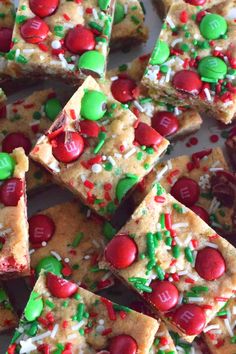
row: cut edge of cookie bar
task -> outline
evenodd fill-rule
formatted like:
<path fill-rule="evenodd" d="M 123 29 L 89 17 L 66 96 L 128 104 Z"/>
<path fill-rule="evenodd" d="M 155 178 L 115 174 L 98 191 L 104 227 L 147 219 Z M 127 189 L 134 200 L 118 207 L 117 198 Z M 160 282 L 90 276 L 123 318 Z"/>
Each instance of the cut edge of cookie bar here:
<path fill-rule="evenodd" d="M 70 350 L 83 350 L 87 352 L 98 352 L 113 348 L 120 348 L 119 344 L 125 342 L 125 348 L 135 348 L 136 353 L 148 354 L 159 326 L 159 322 L 152 318 L 134 311 L 123 306 L 118 305 L 103 297 L 94 294 L 80 287 L 76 284 L 61 278 L 51 273 L 44 273 L 42 272 L 32 292 L 19 325 L 23 330 L 17 330 L 12 340 L 10 347 L 15 346 L 23 352 L 27 349 L 32 351 L 44 344 L 50 344 L 50 349 L 54 349 L 58 348 L 57 344 L 60 343 Z M 33 335 L 29 333 L 27 325 L 33 321 L 38 322 L 38 318 L 47 318 L 47 312 L 52 314 L 54 319 L 53 325 L 48 328 L 43 328 L 43 326 L 39 326 Z"/>
<path fill-rule="evenodd" d="M 18 201 L 17 206 L 5 206 L 0 210 L 1 228 L 2 250 L 0 252 L 0 275 L 1 279 L 5 279 L 28 275 L 30 270 L 29 258 L 28 241 L 27 203 L 26 194 L 25 174 L 28 170 L 28 160 L 22 148 L 16 148 L 10 155 L 15 161 L 14 171 L 11 177 L 21 179 L 23 182 L 23 192 Z M 9 190 L 8 194 L 12 193 L 12 188 L 16 188 L 16 185 L 14 186 L 9 185 Z"/>
<path fill-rule="evenodd" d="M 104 132 L 104 126 L 108 136 L 101 141 L 93 140 L 94 148 L 92 152 L 88 149 L 85 149 L 75 162 L 68 164 L 63 163 L 56 159 L 53 153 L 53 148 L 50 141 L 54 141 L 57 134 L 63 132 L 71 131 L 76 132 L 81 132 L 78 128 L 80 121 L 81 103 L 86 91 L 89 92 L 95 91 L 104 92 L 104 85 L 99 85 L 92 77 L 88 77 L 68 102 L 61 113 L 46 134 L 39 139 L 35 147 L 30 154 L 31 158 L 42 165 L 52 173 L 54 178 L 58 183 L 63 185 L 81 198 L 85 204 L 92 208 L 103 216 L 108 218 L 117 208 L 139 180 L 150 171 L 153 166 L 165 151 L 169 143 L 155 131 L 154 135 L 158 134 L 158 142 L 156 152 L 153 148 L 150 154 L 141 149 L 140 145 L 134 145 L 134 139 L 137 140 L 135 126 L 138 121 L 136 116 L 119 102 L 115 101 L 109 93 L 104 94 L 109 104 L 109 109 L 108 113 L 112 114 L 113 118 L 110 125 L 103 125 L 102 121 L 98 127 Z M 109 198 L 105 197 L 100 187 L 100 190 L 95 186 L 98 182 L 99 175 L 89 164 L 89 168 L 85 166 L 86 161 L 95 161 L 92 159 L 97 159 L 97 151 L 101 157 L 108 155 L 108 160 L 112 166 L 120 167 L 122 162 L 123 168 L 119 174 L 111 174 L 111 170 L 107 170 L 105 165 L 104 170 L 99 167 L 99 171 L 105 174 L 105 179 L 101 180 L 104 185 L 109 183 Z M 103 200 L 106 205 L 101 209 L 100 203 L 91 202 L 91 193 L 99 200 Z M 138 152 L 142 152 L 142 160 L 141 163 L 137 156 Z M 80 174 L 84 180 L 82 184 L 78 184 Z M 92 182 L 93 186 L 89 196 L 90 187 L 86 185 Z M 116 148 L 117 154 L 114 153 L 113 144 L 117 144 Z M 112 202 L 113 212 L 108 211 Z M 126 179 L 132 180 L 132 185 L 128 184 Z M 111 175 L 116 181 L 112 184 Z M 146 130 L 151 128 L 147 125 L 145 125 Z M 90 122 L 87 117 L 84 122 Z M 124 150 L 119 147 L 124 145 Z M 138 167 L 140 172 L 137 175 Z M 95 162 L 91 162 L 93 167 Z M 128 163 L 132 160 L 131 164 Z"/>
<path fill-rule="evenodd" d="M 38 9 L 32 10 L 28 0 L 20 0 L 16 16 L 16 20 L 13 32 L 13 45 L 7 56 L 8 61 L 7 70 L 8 74 L 14 78 L 19 78 L 23 76 L 30 76 L 44 78 L 48 76 L 56 77 L 75 84 L 79 84 L 89 75 L 99 78 L 104 78 L 106 73 L 108 53 L 115 6 L 115 0 L 108 0 L 104 2 L 92 0 L 91 7 L 87 9 L 86 4 L 79 2 L 67 2 L 63 0 L 57 3 L 55 11 L 41 18 L 37 14 Z M 72 31 L 79 25 L 85 28 L 88 32 L 81 35 L 89 39 L 89 43 L 82 43 L 82 48 L 78 48 L 76 42 L 81 33 L 73 31 L 66 43 L 68 31 Z"/>
<path fill-rule="evenodd" d="M 4 288 L 4 286 L 0 281 L 0 333 L 2 333 L 16 327 L 18 323 L 18 318 L 11 304 L 7 294 Z"/>
<path fill-rule="evenodd" d="M 200 112 L 212 117 L 226 124 L 231 123 L 234 118 L 236 109 L 236 99 L 231 77 L 234 77 L 235 73 L 233 61 L 234 45 L 233 41 L 234 29 L 234 23 L 233 19 L 228 19 L 227 16 L 223 17 L 217 13 L 208 12 L 197 22 L 200 11 L 198 7 L 185 4 L 185 8 L 183 11 L 182 0 L 172 4 L 165 22 L 165 26 L 162 30 L 154 48 L 152 55 L 142 80 L 143 85 L 147 87 L 151 96 L 156 99 L 165 98 L 169 103 L 179 105 L 191 105 Z M 221 20 L 224 25 L 225 37 L 217 32 L 214 36 L 214 41 L 210 41 L 210 26 L 216 23 L 216 27 Z M 212 60 L 214 65 L 220 65 L 223 71 L 212 74 L 211 70 Z M 194 37 L 196 41 L 191 41 L 191 35 L 188 24 L 194 28 Z M 216 56 L 217 50 L 226 52 L 228 56 L 221 56 L 222 59 Z M 189 54 L 190 48 L 194 53 L 198 53 L 197 60 Z M 202 41 L 208 45 L 207 49 L 200 47 Z M 178 28 L 173 41 L 172 34 L 176 27 Z M 181 17 L 183 13 L 188 17 L 186 21 Z M 219 81 L 226 87 L 223 91 L 221 84 L 219 89 Z M 213 20 L 214 14 L 216 17 L 215 23 Z M 165 72 L 160 68 L 165 67 Z M 231 4 L 234 0 L 229 0 Z"/>
<path fill-rule="evenodd" d="M 152 117 L 159 111 L 167 111 L 172 113 L 178 120 L 178 130 L 173 134 L 165 136 L 170 140 L 179 139 L 195 132 L 200 129 L 203 121 L 200 115 L 197 111 L 187 107 L 176 107 L 172 106 L 171 108 L 165 100 L 158 102 L 151 98 L 144 86 L 140 84 L 140 82 L 145 71 L 149 59 L 149 55 L 143 55 L 126 64 L 121 65 L 117 68 L 112 69 L 107 72 L 107 78 L 111 81 L 111 93 L 114 92 L 112 88 L 117 89 L 114 85 L 117 85 L 119 78 L 125 78 L 133 80 L 134 91 L 135 93 L 133 99 L 128 102 L 132 111 L 137 114 L 141 121 L 151 125 Z M 161 117 L 163 126 L 166 128 L 171 121 L 169 117 Z M 140 94 L 136 96 L 136 90 Z M 114 96 L 115 99 L 118 99 Z"/>
<path fill-rule="evenodd" d="M 232 296 L 236 285 L 236 273 L 235 269 L 236 257 L 236 250 L 230 243 L 221 237 L 201 219 L 189 209 L 182 205 L 162 188 L 160 184 L 156 184 L 135 211 L 127 223 L 105 248 L 105 262 L 119 279 L 136 292 L 149 304 L 156 315 L 161 317 L 169 326 L 173 330 L 186 340 L 191 343 L 196 335 L 200 334 L 226 301 Z M 175 290 L 167 290 L 167 298 L 176 299 L 168 308 L 169 312 L 159 311 L 150 298 L 154 288 L 150 286 L 153 281 L 164 281 L 168 288 L 174 286 Z M 206 270 L 202 266 L 202 254 L 211 254 L 218 259 L 214 266 L 210 265 L 210 272 L 220 266 L 220 272 L 216 275 L 209 275 L 208 270 L 209 261 Z M 161 304 L 167 302 L 166 297 L 162 298 L 160 293 Z M 205 256 L 205 261 L 212 259 L 212 256 Z M 158 292 L 153 296 L 158 299 Z M 169 291 L 173 291 L 171 297 Z M 160 290 L 156 287 L 155 292 Z"/>
<path fill-rule="evenodd" d="M 117 24 L 115 21 L 113 25 L 111 37 L 111 50 L 115 50 L 122 49 L 126 50 L 131 47 L 141 44 L 147 41 L 148 37 L 148 29 L 145 25 L 145 15 L 143 6 L 139 0 L 119 0 L 116 4 L 116 8 L 114 18 L 114 22 L 117 17 Z M 117 16 L 115 15 L 117 10 Z M 121 15 L 123 10 L 123 16 Z"/>
<path fill-rule="evenodd" d="M 53 272 L 56 274 L 61 274 L 68 279 L 72 280 L 92 291 L 97 291 L 112 286 L 114 282 L 111 272 L 107 270 L 99 270 L 97 263 L 101 259 L 106 240 L 103 236 L 103 227 L 104 221 L 89 211 L 81 204 L 77 201 L 73 201 L 57 205 L 41 211 L 33 215 L 29 220 L 30 249 L 31 259 L 31 265 L 33 272 L 32 283 L 34 280 L 34 275 L 39 275 L 41 269 Z"/>

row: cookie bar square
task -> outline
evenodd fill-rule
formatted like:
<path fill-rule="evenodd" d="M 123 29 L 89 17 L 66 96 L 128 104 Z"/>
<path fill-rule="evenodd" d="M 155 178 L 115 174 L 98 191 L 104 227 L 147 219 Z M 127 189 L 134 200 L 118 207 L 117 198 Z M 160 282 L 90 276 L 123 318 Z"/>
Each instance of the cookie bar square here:
<path fill-rule="evenodd" d="M 161 163 L 155 166 L 151 173 L 141 182 L 132 195 L 135 204 L 137 207 L 151 189 L 154 183 L 160 182 L 167 192 L 172 194 L 178 201 L 189 207 L 214 229 L 220 234 L 226 237 L 233 237 L 235 229 L 234 218 L 236 178 L 231 173 L 228 165 L 220 148 L 215 148 L 197 152 L 191 155 L 183 155 Z"/>
<path fill-rule="evenodd" d="M 29 262 L 28 239 L 28 228 L 26 204 L 25 185 L 25 174 L 28 169 L 28 158 L 26 157 L 22 148 L 17 148 L 10 154 L 2 152 L 0 154 L 0 179 L 2 182 L 0 190 L 1 209 L 0 210 L 0 278 L 5 278 L 21 276 L 25 275 L 29 273 Z"/>
<path fill-rule="evenodd" d="M 157 99 L 161 96 L 165 96 L 168 102 L 172 104 L 183 105 L 190 105 L 200 112 L 205 112 L 228 125 L 233 119 L 235 115 L 236 99 L 235 89 L 233 81 L 235 76 L 235 47 L 234 43 L 235 29 L 234 19 L 230 20 L 216 12 L 204 12 L 197 7 L 185 4 L 181 1 L 172 5 L 169 11 L 163 28 L 157 41 L 142 81 L 148 88 L 150 95 Z"/>
<path fill-rule="evenodd" d="M 120 0 L 116 2 L 116 6 L 114 15 L 114 19 L 111 37 L 111 49 L 126 49 L 133 45 L 140 44 L 146 42 L 148 35 L 148 30 L 145 24 L 145 13 L 144 6 L 142 2 L 138 0 Z"/>
<path fill-rule="evenodd" d="M 94 291 L 103 289 L 113 285 L 112 274 L 108 271 L 99 270 L 97 261 L 101 260 L 106 239 L 102 237 L 104 225 L 104 221 L 90 213 L 86 214 L 85 208 L 77 202 L 67 202 L 42 211 L 32 216 L 29 220 L 29 233 L 32 274 L 37 277 L 42 269 L 61 275 L 80 284 L 87 289 Z"/>
<path fill-rule="evenodd" d="M 199 129 L 202 123 L 202 119 L 199 113 L 189 107 L 179 107 L 168 104 L 165 100 L 161 100 L 157 101 L 151 98 L 146 89 L 140 82 L 143 75 L 149 59 L 149 55 L 144 55 L 127 64 L 121 65 L 118 68 L 108 71 L 107 76 L 111 81 L 111 92 L 114 98 L 122 103 L 127 103 L 132 111 L 141 121 L 150 125 L 155 129 L 163 136 L 169 139 L 176 139 L 192 133 Z"/>
<path fill-rule="evenodd" d="M 108 244 L 105 249 L 105 262 L 115 274 L 129 287 L 138 293 L 169 326 L 182 337 L 190 342 L 200 333 L 215 316 L 225 302 L 233 295 L 236 283 L 235 258 L 236 252 L 235 248 L 212 229 L 198 216 L 167 193 L 158 182 L 135 211 L 128 222 Z"/>
<path fill-rule="evenodd" d="M 93 78 L 89 76 L 68 102 L 61 113 L 51 127 L 38 141 L 30 155 L 33 160 L 39 163 L 49 171 L 57 182 L 69 189 L 76 195 L 80 197 L 84 203 L 106 218 L 110 218 L 129 191 L 150 171 L 161 155 L 166 149 L 169 143 L 160 134 L 146 124 L 140 123 L 137 118 L 126 106 L 114 100 L 109 93 L 105 94 L 104 85 L 100 86 Z"/>
<path fill-rule="evenodd" d="M 77 82 L 84 79 L 89 74 L 94 75 L 96 77 L 101 77 L 105 76 L 107 58 L 115 4 L 115 0 L 92 0 L 88 2 L 84 1 L 65 1 L 67 0 L 54 1 L 45 7 L 45 1 L 24 0 L 20 0 L 18 10 L 16 16 L 16 22 L 13 33 L 13 46 L 7 57 L 10 62 L 8 68 L 10 74 L 14 77 L 18 77 L 24 75 L 29 75 L 40 76 L 51 75 Z"/>
<path fill-rule="evenodd" d="M 223 354 L 221 353 L 229 354 L 234 352 L 235 350 L 236 334 L 235 330 L 236 314 L 235 310 L 236 306 L 235 296 L 225 303 L 225 304 L 220 310 L 217 315 L 209 324 L 204 331 L 204 338 L 211 352 L 217 354 Z"/>
<path fill-rule="evenodd" d="M 158 328 L 159 324 L 156 320 L 114 303 L 105 298 L 96 295 L 67 280 L 61 278 L 51 273 L 43 273 L 40 277 L 36 284 L 24 311 L 19 328 L 16 332 L 9 348 L 13 348 L 15 351 L 36 353 L 42 350 L 66 350 L 72 353 L 83 351 L 84 354 L 96 353 L 105 351 L 124 353 L 129 351 L 141 354 L 148 354 Z M 35 324 L 31 332 L 29 329 Z"/>
<path fill-rule="evenodd" d="M 17 326 L 18 321 L 17 316 L 10 302 L 7 294 L 4 288 L 3 284 L 0 283 L 0 332 L 3 332 L 8 330 Z"/>
<path fill-rule="evenodd" d="M 35 143 L 40 135 L 48 129 L 56 117 L 62 109 L 62 105 L 55 92 L 53 89 L 46 89 L 48 90 L 36 91 L 26 98 L 14 102 L 3 107 L 0 113 L 0 144 L 3 152 L 11 153 L 16 147 L 23 147 L 27 156 Z M 29 170 L 26 175 L 27 188 L 27 192 L 30 192 L 40 187 L 44 187 L 51 183 L 50 175 L 31 160 L 29 162 Z"/>

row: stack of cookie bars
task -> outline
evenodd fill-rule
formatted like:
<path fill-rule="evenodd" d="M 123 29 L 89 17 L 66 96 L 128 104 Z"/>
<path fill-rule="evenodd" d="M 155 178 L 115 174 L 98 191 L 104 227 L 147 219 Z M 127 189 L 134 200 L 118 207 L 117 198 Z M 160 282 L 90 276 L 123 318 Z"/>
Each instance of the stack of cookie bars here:
<path fill-rule="evenodd" d="M 233 166 L 228 161 L 220 147 L 203 150 L 169 159 L 161 160 L 173 143 L 197 131 L 208 116 L 220 122 L 219 131 L 232 124 L 236 113 L 236 79 L 235 4 L 233 0 L 152 0 L 164 23 L 152 53 L 143 55 L 114 69 L 107 70 L 109 52 L 141 45 L 147 41 L 149 32 L 145 22 L 145 8 L 140 0 L 19 0 L 17 12 L 12 1 L 0 0 L 0 245 L 0 332 L 15 330 L 7 350 L 0 337 L 0 354 L 54 354 L 201 354 L 236 354 L 236 253 L 234 236 L 236 231 L 236 176 L 235 172 L 236 129 L 230 128 L 226 144 Z M 27 216 L 27 198 L 49 190 L 54 183 L 72 192 L 70 201 L 39 210 Z M 19 277 L 31 292 L 22 314 L 14 308 L 18 290 L 8 291 Z M 16 101 L 6 102 L 6 95 L 36 83 L 41 83 L 41 88 Z M 56 89 L 44 87 L 43 81 L 56 81 Z"/>

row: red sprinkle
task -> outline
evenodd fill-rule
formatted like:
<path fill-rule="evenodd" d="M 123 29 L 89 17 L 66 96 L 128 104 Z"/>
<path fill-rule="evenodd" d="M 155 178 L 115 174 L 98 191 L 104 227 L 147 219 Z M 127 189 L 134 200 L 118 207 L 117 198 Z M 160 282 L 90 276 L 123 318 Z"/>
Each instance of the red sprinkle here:
<path fill-rule="evenodd" d="M 113 308 L 113 304 L 109 300 L 105 298 L 101 298 L 101 300 L 106 307 L 108 314 L 110 320 L 115 321 L 116 319 L 116 314 Z"/>
<path fill-rule="evenodd" d="M 215 134 L 214 134 L 210 136 L 210 140 L 213 144 L 214 143 L 218 142 L 219 138 L 219 136 Z"/>

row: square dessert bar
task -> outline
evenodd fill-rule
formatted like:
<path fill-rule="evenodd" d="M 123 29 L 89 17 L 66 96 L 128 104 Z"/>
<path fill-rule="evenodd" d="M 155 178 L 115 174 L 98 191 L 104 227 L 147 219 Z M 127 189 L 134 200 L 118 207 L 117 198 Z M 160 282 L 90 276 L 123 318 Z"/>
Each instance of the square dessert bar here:
<path fill-rule="evenodd" d="M 0 189 L 0 199 L 1 203 L 0 214 L 0 278 L 5 278 L 21 276 L 25 275 L 29 273 L 29 262 L 28 239 L 28 228 L 26 202 L 26 197 L 25 192 L 26 188 L 25 183 L 25 174 L 28 169 L 28 160 L 22 148 L 17 148 L 10 154 L 3 152 L 0 153 L 0 179 L 2 183 Z"/>
<path fill-rule="evenodd" d="M 3 284 L 0 283 L 0 332 L 3 332 L 15 327 L 17 327 L 16 326 L 18 322 L 17 316 L 10 302 L 7 294 L 4 288 Z"/>
<path fill-rule="evenodd" d="M 144 25 L 145 17 L 145 11 L 144 6 L 142 2 L 138 0 L 118 0 L 116 3 L 113 26 L 112 30 L 111 39 L 111 49 L 118 49 L 122 48 L 125 50 L 131 46 L 142 43 L 147 41 L 148 35 L 148 28 Z"/>
<path fill-rule="evenodd" d="M 84 79 L 86 75 L 90 74 L 99 77 L 105 76 L 107 58 L 115 4 L 114 0 L 69 1 L 63 0 L 57 0 L 53 1 L 46 6 L 44 0 L 20 0 L 18 10 L 16 16 L 16 22 L 13 33 L 13 46 L 7 57 L 10 62 L 8 67 L 10 75 L 17 77 L 24 75 L 29 75 L 40 76 L 51 75 L 75 81 L 79 81 Z"/>
<path fill-rule="evenodd" d="M 14 102 L 3 107 L 0 112 L 0 145 L 3 152 L 11 153 L 16 147 L 23 147 L 27 156 L 37 140 L 39 136 L 47 130 L 61 110 L 62 106 L 53 89 L 46 89 L 48 90 L 36 91 L 26 98 Z M 40 187 L 45 186 L 51 183 L 50 175 L 43 169 L 31 160 L 29 163 L 29 170 L 26 175 L 27 189 L 27 193 Z"/>
<path fill-rule="evenodd" d="M 169 143 L 159 133 L 146 124 L 140 123 L 136 116 L 124 105 L 113 99 L 110 94 L 105 94 L 100 85 L 90 76 L 71 98 L 49 130 L 39 140 L 30 154 L 33 160 L 45 167 L 59 184 L 63 185 L 81 198 L 83 202 L 100 214 L 107 218 L 113 214 L 123 199 L 132 188 L 150 171 L 161 155 L 166 149 Z"/>
<path fill-rule="evenodd" d="M 190 343 L 196 335 L 200 334 L 226 301 L 232 296 L 236 285 L 236 250 L 231 244 L 221 237 L 198 216 L 167 193 L 161 185 L 157 183 L 135 211 L 128 222 L 108 244 L 105 249 L 105 264 L 129 287 L 137 292 L 151 306 L 156 315 L 161 317 L 171 328 Z"/>
<path fill-rule="evenodd" d="M 159 324 L 155 319 L 141 314 L 123 306 L 113 303 L 107 299 L 93 294 L 74 283 L 59 277 L 51 273 L 42 273 L 34 288 L 26 307 L 18 329 L 17 329 L 13 338 L 12 343 L 8 349 L 12 354 L 19 353 L 57 352 L 64 353 L 82 353 L 87 354 L 94 353 L 127 353 L 148 354 L 158 328 Z"/>
<path fill-rule="evenodd" d="M 150 125 L 155 129 L 163 136 L 169 139 L 175 139 L 192 133 L 199 129 L 202 123 L 202 119 L 198 112 L 188 107 L 179 107 L 168 104 L 165 100 L 160 100 L 158 101 L 151 98 L 144 86 L 140 84 L 143 75 L 149 60 L 149 55 L 144 55 L 127 64 L 122 65 L 112 70 L 108 71 L 107 76 L 111 81 L 110 89 L 114 98 L 122 103 L 128 104 L 130 109 L 141 121 Z"/>
<path fill-rule="evenodd" d="M 163 28 L 157 41 L 142 81 L 148 88 L 150 95 L 157 99 L 161 96 L 165 96 L 168 102 L 172 104 L 183 105 L 189 105 L 201 112 L 205 112 L 226 124 L 230 123 L 233 119 L 235 115 L 236 105 L 236 90 L 233 83 L 235 76 L 235 48 L 234 44 L 235 30 L 235 24 L 234 20 L 229 20 L 217 13 L 202 11 L 198 7 L 185 4 L 181 1 L 172 5 L 169 11 Z"/>
<path fill-rule="evenodd" d="M 148 176 L 141 182 L 132 195 L 136 207 L 142 201 L 156 182 L 160 182 L 167 192 L 170 193 L 180 202 L 191 209 L 220 234 L 226 237 L 233 237 L 235 230 L 235 211 L 234 211 L 236 199 L 235 189 L 236 187 L 236 179 L 234 175 L 229 172 L 229 167 L 220 148 L 214 148 L 197 152 L 191 155 L 183 155 L 161 163 L 155 166 Z"/>
<path fill-rule="evenodd" d="M 217 314 L 217 315 L 209 324 L 204 331 L 204 338 L 211 352 L 217 354 L 230 354 L 235 352 L 236 344 L 236 301 L 234 296 L 227 302 Z"/>
<path fill-rule="evenodd" d="M 32 280 L 39 275 L 40 271 L 43 269 L 65 277 L 78 283 L 84 287 L 92 291 L 100 290 L 109 286 L 113 285 L 112 273 L 108 271 L 99 270 L 98 261 L 101 260 L 106 239 L 102 236 L 105 225 L 103 221 L 91 213 L 86 214 L 85 208 L 77 202 L 67 202 L 42 211 L 32 216 L 29 220 L 29 235 L 32 273 L 33 277 Z"/>

